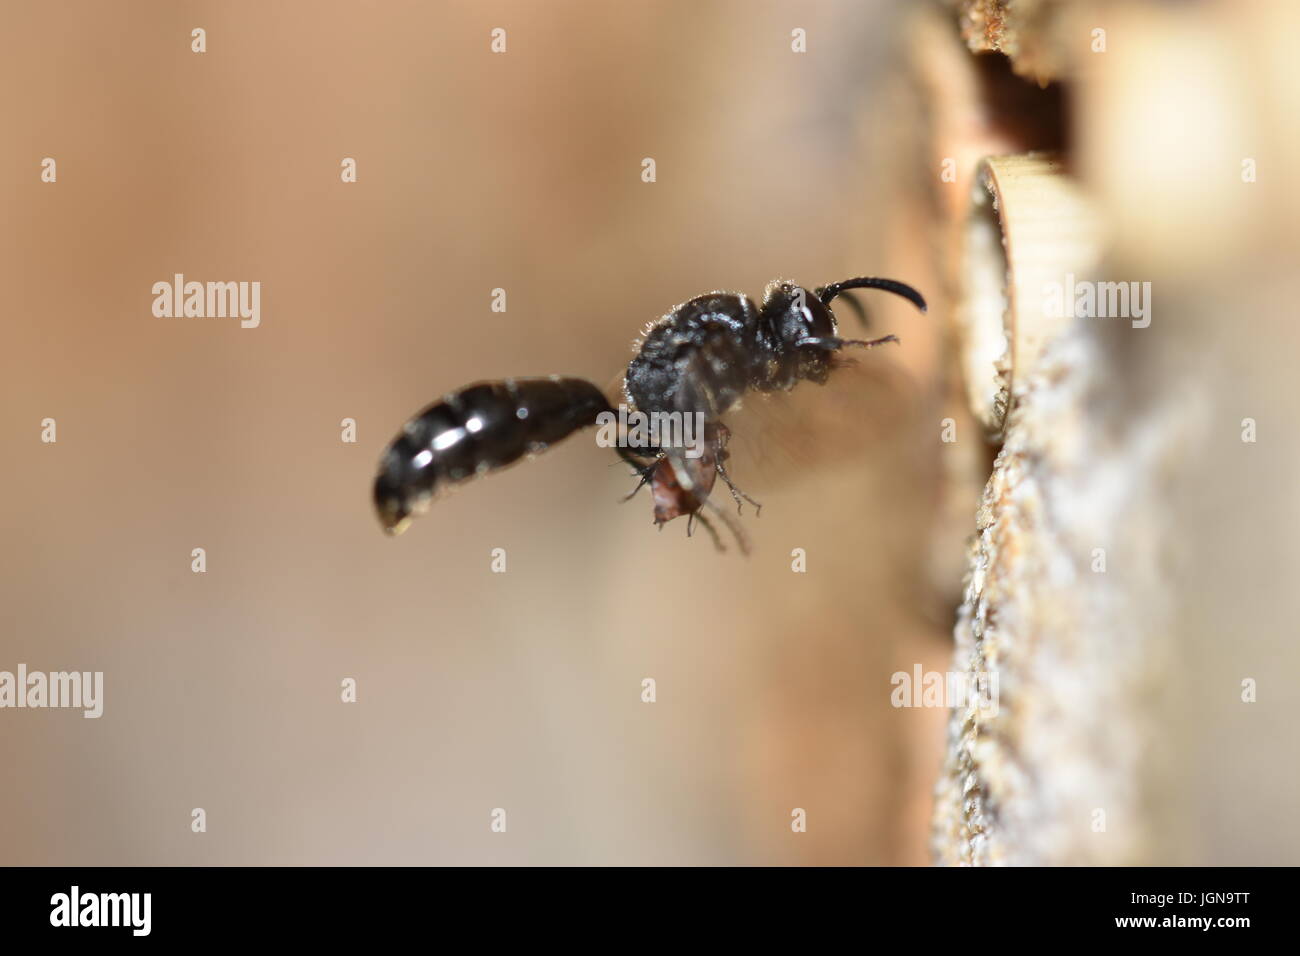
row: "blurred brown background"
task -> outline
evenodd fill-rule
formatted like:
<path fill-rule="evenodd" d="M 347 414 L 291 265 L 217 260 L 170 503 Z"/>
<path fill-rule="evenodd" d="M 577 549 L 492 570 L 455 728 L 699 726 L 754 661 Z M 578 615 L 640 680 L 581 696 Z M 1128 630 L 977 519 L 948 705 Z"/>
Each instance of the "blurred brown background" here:
<path fill-rule="evenodd" d="M 237 3 L 5 5 L 1 38 L 0 271 L 9 306 L 0 334 L 0 438 L 8 486 L 0 512 L 0 669 L 104 671 L 104 717 L 63 710 L 0 710 L 0 864 L 400 864 L 1295 863 L 1300 849 L 1293 811 L 1300 784 L 1297 504 L 1297 204 L 1297 11 L 1288 3 L 946 0 L 922 3 Z M 446 391 L 479 379 L 559 373 L 610 382 L 644 324 L 681 300 L 718 287 L 757 294 L 777 275 L 811 286 L 866 273 L 912 281 L 931 301 L 928 317 L 885 295 L 865 296 L 875 333 L 897 332 L 903 347 L 871 351 L 826 389 L 803 385 L 770 417 L 786 430 L 737 431 L 736 481 L 765 506 L 742 517 L 755 553 L 720 555 L 678 521 L 655 534 L 648 497 L 618 503 L 634 482 L 590 434 L 440 501 L 400 539 L 381 534 L 369 498 L 378 455 L 407 417 Z M 1096 218 L 1096 253 L 1078 277 L 1152 283 L 1151 327 L 1083 319 L 1052 328 L 1037 363 L 1014 368 L 1003 432 L 987 441 L 967 393 L 995 394 L 1003 373 L 970 344 L 971 263 L 988 279 L 993 333 L 1021 346 L 1035 304 L 1006 292 L 1025 259 L 1057 247 L 1006 226 L 984 262 L 962 245 L 982 158 L 1051 152 L 1055 181 Z M 997 718 L 890 706 L 891 674 L 1000 667 L 1003 710 Z M 260 281 L 262 322 L 152 316 L 154 282 Z M 492 28 L 507 29 L 507 53 L 489 52 Z M 356 158 L 358 182 L 339 181 L 343 158 Z M 357 680 L 358 703 L 339 701 L 344 678 Z M 41 443 L 44 418 L 57 419 L 58 443 Z M 341 420 L 356 419 L 358 442 L 341 442 Z M 57 160 L 57 183 L 40 181 L 43 158 Z M 207 811 L 207 833 L 190 832 L 194 807 Z M 206 549 L 207 572 L 191 572 L 191 549 Z M 490 572 L 494 548 L 506 549 L 508 572 Z M 508 312 L 490 311 L 494 288 L 507 290 Z M 1100 546 L 1112 567 L 1087 567 Z"/>
<path fill-rule="evenodd" d="M 862 171 L 862 130 L 898 46 L 895 8 L 886 3 L 245 3 L 6 4 L 0 73 L 6 131 L 0 156 L 5 320 L 0 435 L 5 449 L 0 668 L 104 670 L 105 716 L 30 710 L 0 712 L 0 861 L 13 864 L 636 863 L 923 863 L 945 712 L 888 707 L 893 671 L 947 667 L 957 575 L 936 587 L 926 565 L 937 493 L 937 333 L 902 303 L 871 301 L 878 328 L 903 334 L 904 348 L 870 355 L 883 371 L 870 444 L 844 435 L 849 452 L 782 483 L 741 482 L 765 503 L 751 559 L 720 555 L 678 522 L 654 534 L 646 498 L 620 506 L 626 472 L 585 438 L 460 492 L 395 541 L 383 537 L 370 510 L 369 485 L 380 451 L 407 416 L 448 389 L 482 378 L 561 373 L 608 381 L 642 325 L 682 299 L 718 287 L 758 293 L 776 275 L 811 285 L 888 270 L 879 250 L 924 236 L 894 236 L 879 212 L 893 186 Z M 246 331 L 233 319 L 155 319 L 151 286 L 180 271 L 190 280 L 262 282 L 262 326 Z M 957 571 L 965 527 L 947 539 L 948 566 Z M 508 53 L 489 53 L 489 30 L 507 28 Z M 359 703 L 339 703 L 342 678 L 357 678 Z M 489 552 L 506 548 L 509 572 L 489 574 Z M 492 808 L 508 810 L 508 833 L 489 832 Z M 658 680 L 658 703 L 640 702 L 641 678 Z M 58 444 L 39 442 L 44 417 L 58 420 Z M 342 158 L 357 159 L 358 183 L 339 182 Z M 794 547 L 807 549 L 809 573 L 790 573 Z M 488 310 L 494 287 L 508 290 L 508 313 Z M 340 442 L 342 418 L 357 419 L 359 442 Z M 790 52 L 794 27 L 808 30 L 808 54 Z M 190 833 L 191 808 L 207 810 L 207 833 Z M 57 184 L 39 181 L 44 156 L 57 159 Z M 808 833 L 790 832 L 792 808 L 808 811 Z M 207 53 L 190 52 L 192 28 L 207 30 Z M 207 573 L 190 572 L 194 547 L 207 549 Z M 640 181 L 645 156 L 657 160 L 657 183 Z"/>

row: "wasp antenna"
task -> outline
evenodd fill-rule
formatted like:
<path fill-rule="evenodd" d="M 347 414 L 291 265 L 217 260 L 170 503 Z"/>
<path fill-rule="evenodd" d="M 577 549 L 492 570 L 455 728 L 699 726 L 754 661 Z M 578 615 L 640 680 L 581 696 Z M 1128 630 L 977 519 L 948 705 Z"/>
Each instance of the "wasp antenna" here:
<path fill-rule="evenodd" d="M 823 305 L 829 305 L 837 297 L 848 290 L 857 289 L 877 289 L 898 295 L 910 301 L 923 313 L 927 311 L 927 305 L 924 298 L 917 290 L 906 284 L 895 280 L 872 277 L 859 277 L 844 280 L 824 286 L 817 294 Z"/>
<path fill-rule="evenodd" d="M 865 308 L 856 296 L 850 294 L 845 296 L 844 300 L 850 307 L 864 327 L 869 327 L 869 322 Z"/>

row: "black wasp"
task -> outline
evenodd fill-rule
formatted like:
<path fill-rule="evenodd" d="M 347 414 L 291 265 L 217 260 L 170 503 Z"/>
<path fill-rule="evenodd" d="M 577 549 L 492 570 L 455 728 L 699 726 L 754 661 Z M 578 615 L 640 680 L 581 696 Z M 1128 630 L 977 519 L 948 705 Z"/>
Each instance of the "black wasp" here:
<path fill-rule="evenodd" d="M 618 454 L 633 467 L 639 481 L 629 498 L 644 485 L 650 485 L 656 525 L 682 515 L 701 522 L 721 549 L 719 535 L 702 511 L 707 508 L 727 524 L 745 549 L 745 537 L 725 512 L 708 499 L 719 476 L 723 479 L 739 509 L 742 499 L 760 506 L 737 488 L 726 471 L 728 431 L 721 418 L 750 390 L 765 392 L 788 390 L 802 380 L 823 384 L 837 366 L 837 353 L 848 346 L 868 348 L 897 340 L 893 334 L 870 340 L 840 338 L 830 302 L 851 289 L 880 289 L 906 298 L 924 313 L 927 304 L 914 288 L 894 280 L 861 276 L 809 290 L 787 281 L 775 280 L 767 286 L 761 307 L 743 294 L 717 291 L 689 299 L 647 327 L 621 380 L 627 407 L 644 414 L 671 413 L 694 416 L 704 424 L 701 443 L 690 453 L 680 447 L 617 447 Z M 411 419 L 383 454 L 374 487 L 374 502 L 385 531 L 400 534 L 414 515 L 425 511 L 438 488 L 468 480 L 542 451 L 581 428 L 595 425 L 602 413 L 616 413 L 603 391 L 588 380 L 551 376 L 474 384 L 449 394 Z"/>

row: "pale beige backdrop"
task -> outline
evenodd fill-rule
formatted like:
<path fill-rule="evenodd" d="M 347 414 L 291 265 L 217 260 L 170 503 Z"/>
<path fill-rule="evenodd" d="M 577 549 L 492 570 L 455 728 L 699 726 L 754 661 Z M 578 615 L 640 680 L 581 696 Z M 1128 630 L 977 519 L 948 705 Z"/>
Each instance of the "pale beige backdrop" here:
<path fill-rule="evenodd" d="M 618 504 L 631 482 L 588 438 L 460 492 L 395 541 L 381 535 L 368 489 L 380 452 L 404 418 L 446 390 L 481 378 L 562 373 L 608 381 L 643 323 L 684 298 L 719 286 L 757 293 L 777 274 L 812 285 L 887 268 L 883 260 L 847 251 L 889 246 L 873 211 L 891 185 L 863 175 L 861 131 L 892 60 L 895 9 L 874 3 L 6 3 L 0 53 L 3 326 L 0 422 L 6 492 L 0 505 L 0 669 L 104 670 L 108 687 L 102 720 L 60 710 L 0 712 L 0 862 L 13 864 L 922 863 L 945 713 L 889 708 L 891 672 L 947 665 L 952 601 L 923 584 L 935 477 L 934 330 L 900 303 L 872 300 L 880 327 L 904 334 L 905 348 L 871 355 L 883 371 L 874 440 L 783 484 L 746 483 L 765 503 L 751 559 L 720 555 L 678 522 L 655 534 L 647 500 Z M 191 279 L 262 282 L 262 327 L 244 331 L 235 320 L 153 318 L 151 286 L 179 271 Z M 508 29 L 508 53 L 489 53 L 489 30 Z M 342 158 L 357 158 L 359 183 L 340 183 Z M 492 288 L 508 289 L 508 313 L 489 312 Z M 342 678 L 358 680 L 359 703 L 340 703 Z M 506 548 L 509 572 L 489 573 L 489 552 Z M 39 182 L 44 156 L 58 160 L 58 183 Z M 58 444 L 39 442 L 44 417 L 58 420 Z M 808 30 L 808 54 L 790 52 L 792 28 Z M 808 834 L 790 832 L 792 808 L 808 811 Z M 807 549 L 809 573 L 790 573 L 794 547 Z M 658 680 L 658 703 L 640 702 L 642 678 Z M 508 810 L 508 833 L 489 832 L 494 807 Z M 207 53 L 191 53 L 191 28 L 207 29 Z M 339 441 L 344 417 L 358 421 L 358 443 Z M 657 159 L 658 183 L 639 180 L 645 156 Z M 194 547 L 207 549 L 207 573 L 190 572 Z M 206 809 L 207 833 L 190 832 L 193 807 Z"/>

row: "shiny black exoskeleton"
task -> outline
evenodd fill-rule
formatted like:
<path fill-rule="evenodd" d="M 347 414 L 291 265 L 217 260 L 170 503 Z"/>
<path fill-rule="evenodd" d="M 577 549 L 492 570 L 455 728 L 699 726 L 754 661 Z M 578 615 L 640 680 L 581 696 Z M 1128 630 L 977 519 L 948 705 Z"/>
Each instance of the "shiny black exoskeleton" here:
<path fill-rule="evenodd" d="M 580 428 L 593 424 L 598 413 L 611 407 L 600 389 L 583 379 L 554 377 L 506 380 L 502 382 L 475 384 L 450 394 L 409 420 L 384 453 L 374 488 L 374 500 L 383 527 L 391 534 L 401 534 L 414 514 L 424 511 L 438 488 L 458 483 L 515 462 L 526 454 L 536 454 Z"/>
<path fill-rule="evenodd" d="M 620 455 L 636 469 L 641 485 L 651 484 L 657 524 L 683 514 L 701 521 L 721 547 L 717 534 L 700 510 L 707 506 L 731 526 L 744 548 L 744 536 L 709 499 L 716 476 L 724 479 L 738 505 L 746 496 L 733 485 L 724 467 L 728 431 L 720 420 L 748 390 L 767 392 L 790 389 L 801 380 L 824 384 L 834 367 L 834 354 L 847 346 L 870 347 L 897 340 L 892 334 L 871 340 L 841 339 L 830 302 L 851 289 L 878 289 L 902 296 L 925 312 L 926 302 L 914 288 L 894 280 L 863 277 L 810 290 L 780 279 L 768 285 L 761 307 L 742 294 L 719 292 L 698 296 L 674 308 L 647 329 L 624 375 L 623 388 L 629 407 L 643 413 L 700 414 L 705 424 L 706 446 L 695 456 L 670 447 L 617 448 Z M 451 394 L 413 418 L 385 452 L 373 492 L 383 528 L 392 533 L 402 532 L 413 514 L 425 509 L 438 486 L 459 482 L 538 452 L 613 410 L 600 388 L 585 380 L 552 378 L 477 384 Z"/>
<path fill-rule="evenodd" d="M 831 354 L 848 345 L 869 347 L 895 340 L 891 335 L 871 341 L 841 339 L 829 302 L 848 289 L 876 288 L 902 295 L 925 311 L 925 301 L 913 288 L 892 280 L 860 277 L 810 291 L 781 279 L 768 284 L 761 309 L 746 295 L 719 292 L 699 296 L 679 305 L 649 327 L 626 373 L 625 390 L 628 399 L 641 411 L 703 412 L 712 421 L 734 406 L 746 390 L 772 391 L 789 389 L 802 380 L 824 384 L 832 368 Z"/>

